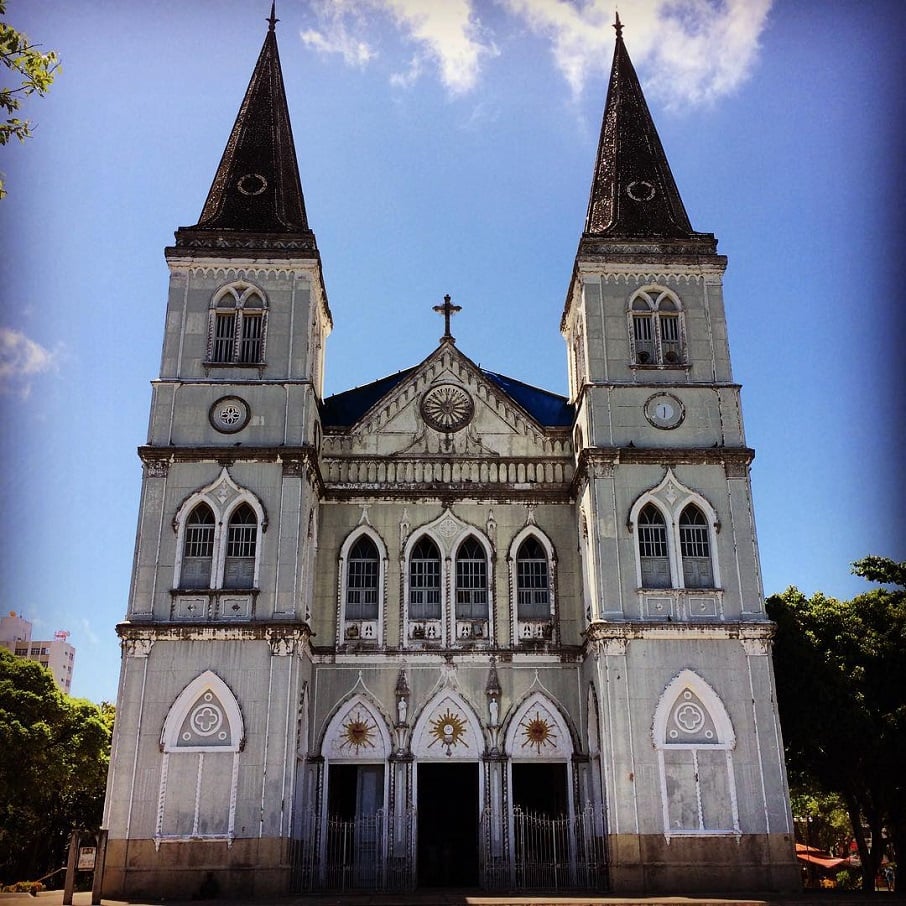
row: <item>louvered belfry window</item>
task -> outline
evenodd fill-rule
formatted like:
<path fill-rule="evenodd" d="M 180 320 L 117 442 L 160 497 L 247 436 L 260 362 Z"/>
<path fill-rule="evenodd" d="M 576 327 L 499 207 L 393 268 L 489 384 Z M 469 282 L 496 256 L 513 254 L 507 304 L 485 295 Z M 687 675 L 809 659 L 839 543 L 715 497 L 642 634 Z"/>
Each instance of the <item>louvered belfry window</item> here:
<path fill-rule="evenodd" d="M 247 287 L 230 287 L 220 296 L 212 313 L 211 333 L 208 358 L 208 364 L 231 365 L 260 365 L 264 363 L 264 346 L 266 323 L 266 309 L 262 296 Z"/>
<path fill-rule="evenodd" d="M 638 293 L 632 300 L 630 311 L 631 335 L 634 364 L 643 366 L 674 367 L 682 366 L 685 362 L 682 312 L 679 305 L 665 289 L 653 288 Z"/>

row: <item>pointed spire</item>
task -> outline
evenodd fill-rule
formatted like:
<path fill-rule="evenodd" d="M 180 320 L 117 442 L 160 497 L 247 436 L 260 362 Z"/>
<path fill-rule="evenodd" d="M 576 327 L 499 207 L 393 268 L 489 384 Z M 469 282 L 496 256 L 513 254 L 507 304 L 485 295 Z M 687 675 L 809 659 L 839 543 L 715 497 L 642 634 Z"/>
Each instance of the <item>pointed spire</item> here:
<path fill-rule="evenodd" d="M 177 233 L 177 246 L 226 248 L 239 244 L 244 248 L 275 248 L 316 251 L 315 238 L 308 225 L 277 46 L 275 5 L 272 1 L 267 34 L 199 220 L 195 226 L 181 228 Z"/>
<path fill-rule="evenodd" d="M 616 43 L 585 227 L 585 236 L 621 238 L 685 238 L 698 235 L 692 229 L 634 69 L 622 38 L 623 26 L 617 13 L 615 21 Z"/>

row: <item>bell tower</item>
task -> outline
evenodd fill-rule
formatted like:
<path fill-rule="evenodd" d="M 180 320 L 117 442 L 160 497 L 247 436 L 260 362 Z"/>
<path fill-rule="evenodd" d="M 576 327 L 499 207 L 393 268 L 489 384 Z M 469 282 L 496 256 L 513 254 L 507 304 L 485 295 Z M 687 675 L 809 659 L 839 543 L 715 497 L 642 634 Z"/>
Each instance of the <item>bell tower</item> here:
<path fill-rule="evenodd" d="M 302 794 L 297 783 L 297 718 L 312 669 L 308 643 L 319 504 L 318 450 L 325 342 L 332 326 L 315 236 L 308 223 L 282 76 L 272 7 L 265 39 L 198 222 L 178 229 L 166 255 L 170 275 L 160 376 L 153 383 L 148 439 L 139 451 L 144 470 L 133 576 L 126 621 L 118 627 L 123 649 L 115 763 L 110 775 L 105 820 L 110 832 L 105 885 L 107 892 L 150 889 L 190 896 L 207 870 L 218 874 L 247 865 L 234 895 L 268 894 L 287 890 L 291 806 Z"/>
<path fill-rule="evenodd" d="M 571 401 L 575 407 L 576 513 L 583 579 L 589 710 L 601 734 L 600 787 L 606 800 L 613 889 L 657 889 L 658 878 L 669 877 L 675 889 L 795 887 L 797 874 L 789 843 L 791 826 L 770 659 L 772 628 L 764 613 L 749 474 L 753 453 L 744 439 L 739 387 L 732 379 L 722 286 L 727 259 L 718 253 L 714 235 L 693 230 L 625 45 L 618 17 L 615 49 L 585 224 L 560 324 L 567 348 Z"/>

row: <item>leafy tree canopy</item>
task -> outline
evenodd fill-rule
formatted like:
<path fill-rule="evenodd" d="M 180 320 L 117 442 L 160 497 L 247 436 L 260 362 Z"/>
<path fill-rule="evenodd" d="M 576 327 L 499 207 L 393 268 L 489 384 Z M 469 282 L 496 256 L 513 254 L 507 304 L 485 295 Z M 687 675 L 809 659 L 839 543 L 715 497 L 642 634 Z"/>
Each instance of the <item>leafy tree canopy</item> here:
<path fill-rule="evenodd" d="M 34 879 L 58 867 L 64 862 L 69 833 L 75 826 L 96 829 L 100 825 L 115 708 L 105 703 L 100 705 L 67 696 L 58 690 L 49 671 L 39 664 L 13 655 L 0 647 L 0 879 L 5 883 Z"/>
<path fill-rule="evenodd" d="M 906 564 L 879 557 L 867 557 L 854 564 L 853 572 L 868 579 L 900 587 L 875 589 L 843 602 L 818 593 L 809 598 L 794 587 L 767 600 L 768 612 L 777 625 L 774 654 L 778 701 L 791 777 L 838 795 L 848 811 L 863 864 L 863 884 L 870 890 L 886 844 L 891 843 L 902 864 L 906 862 L 906 784 L 902 767 L 906 762 L 906 588 Z M 871 848 L 862 826 L 870 829 Z"/>
<path fill-rule="evenodd" d="M 4 76 L 13 78 L 9 88 L 5 79 L 0 88 L 0 108 L 3 117 L 0 121 L 0 145 L 6 145 L 13 137 L 23 141 L 32 134 L 32 123 L 15 115 L 26 97 L 36 93 L 42 96 L 47 92 L 60 68 L 58 54 L 53 51 L 42 53 L 36 44 L 31 43 L 26 35 L 16 30 L 5 21 L 0 21 L 0 60 L 7 71 Z M 0 16 L 6 16 L 6 0 L 0 0 Z M 0 199 L 6 195 L 2 175 L 0 175 Z"/>

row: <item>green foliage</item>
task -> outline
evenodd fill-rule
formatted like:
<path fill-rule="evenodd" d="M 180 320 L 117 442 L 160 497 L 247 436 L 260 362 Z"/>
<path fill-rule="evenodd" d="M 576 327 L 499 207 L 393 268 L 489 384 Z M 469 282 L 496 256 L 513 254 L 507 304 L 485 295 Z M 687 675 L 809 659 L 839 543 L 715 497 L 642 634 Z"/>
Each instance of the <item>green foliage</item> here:
<path fill-rule="evenodd" d="M 69 834 L 75 826 L 96 829 L 100 824 L 115 709 L 111 706 L 69 697 L 58 690 L 48 669 L 0 649 L 0 881 L 11 883 L 14 878 L 37 878 L 64 863 Z"/>
<path fill-rule="evenodd" d="M 31 44 L 27 36 L 11 27 L 6 21 L 0 21 L 0 61 L 13 77 L 12 87 L 0 86 L 0 109 L 6 117 L 0 121 L 0 145 L 5 145 L 14 137 L 21 142 L 32 135 L 31 121 L 15 116 L 25 98 L 35 93 L 42 96 L 47 92 L 60 68 L 58 55 L 53 51 L 42 53 L 35 44 Z M 0 0 L 0 15 L 5 15 L 6 0 Z M 6 195 L 3 181 L 0 177 L 0 199 Z"/>
<path fill-rule="evenodd" d="M 848 813 L 863 864 L 863 886 L 869 890 L 888 841 L 902 858 L 906 858 L 906 784 L 901 766 L 906 763 L 906 591 L 902 588 L 873 590 L 843 602 L 818 593 L 808 598 L 794 587 L 768 600 L 768 613 L 777 625 L 774 654 L 778 701 L 792 784 L 836 794 Z M 854 572 L 872 580 L 902 585 L 906 566 L 881 557 L 867 557 L 854 565 Z M 867 846 L 866 826 L 871 832 L 872 847 Z"/>

